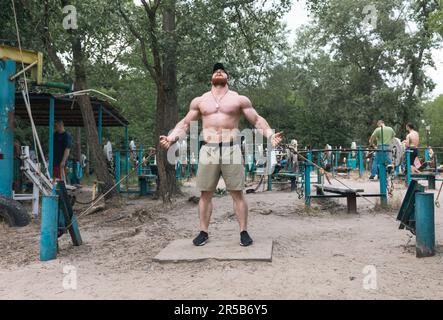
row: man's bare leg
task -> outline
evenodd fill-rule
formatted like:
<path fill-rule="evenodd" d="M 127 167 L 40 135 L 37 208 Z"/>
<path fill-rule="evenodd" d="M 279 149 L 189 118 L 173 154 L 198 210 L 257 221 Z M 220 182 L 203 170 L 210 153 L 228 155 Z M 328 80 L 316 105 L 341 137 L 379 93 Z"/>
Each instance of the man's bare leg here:
<path fill-rule="evenodd" d="M 212 200 L 213 192 L 207 191 L 202 191 L 199 203 L 199 212 L 200 226 L 200 230 L 205 232 L 208 233 L 208 230 L 213 207 L 212 202 Z"/>
<path fill-rule="evenodd" d="M 247 225 L 248 207 L 242 191 L 230 191 L 233 201 L 234 210 L 236 214 L 240 228 L 240 245 L 245 246 L 250 246 L 253 242 L 247 231 Z"/>
<path fill-rule="evenodd" d="M 247 229 L 247 223 L 248 207 L 242 191 L 230 191 L 231 196 L 233 200 L 233 204 L 235 213 L 237 217 L 240 228 L 240 232 L 242 231 L 246 231 Z"/>

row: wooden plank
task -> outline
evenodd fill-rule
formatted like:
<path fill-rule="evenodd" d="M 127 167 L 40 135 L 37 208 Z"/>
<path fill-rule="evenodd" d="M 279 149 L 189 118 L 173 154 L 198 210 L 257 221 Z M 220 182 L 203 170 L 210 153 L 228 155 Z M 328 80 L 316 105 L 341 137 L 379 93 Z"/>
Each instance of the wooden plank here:
<path fill-rule="evenodd" d="M 419 177 L 417 178 L 424 177 L 435 177 L 436 175 L 434 171 L 434 173 L 428 172 L 426 173 L 415 173 L 411 174 L 411 177 Z"/>
<path fill-rule="evenodd" d="M 229 235 L 223 234 L 219 236 L 210 237 L 208 243 L 204 246 L 197 247 L 193 245 L 191 239 L 181 239 L 175 240 L 168 244 L 158 255 L 154 257 L 153 261 L 163 263 L 196 262 L 213 259 L 220 261 L 234 261 L 238 260 L 249 261 L 257 261 L 272 262 L 273 240 L 265 237 L 254 237 L 254 241 L 253 245 L 246 247 L 239 246 L 239 242 L 238 235 Z"/>
<path fill-rule="evenodd" d="M 323 186 L 316 184 L 312 185 L 318 189 L 323 189 L 323 191 L 328 192 L 343 194 L 352 194 L 364 192 L 364 189 L 351 189 L 339 188 L 327 186 Z"/>
<path fill-rule="evenodd" d="M 301 174 L 297 173 L 281 172 L 280 172 L 276 174 L 277 176 L 290 177 L 296 177 L 301 176 Z"/>

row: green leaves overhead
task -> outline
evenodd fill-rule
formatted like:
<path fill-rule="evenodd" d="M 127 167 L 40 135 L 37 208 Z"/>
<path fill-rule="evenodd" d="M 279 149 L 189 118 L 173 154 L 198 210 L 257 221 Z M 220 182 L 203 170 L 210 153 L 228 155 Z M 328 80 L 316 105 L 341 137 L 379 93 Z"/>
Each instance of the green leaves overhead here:
<path fill-rule="evenodd" d="M 402 134 L 404 124 L 409 121 L 418 123 L 424 110 L 427 118 L 430 107 L 422 108 L 435 84 L 424 73 L 425 68 L 433 65 L 431 50 L 441 43 L 443 32 L 443 9 L 439 1 L 397 0 L 312 0 L 306 1 L 313 22 L 300 30 L 294 47 L 290 48 L 281 19 L 293 2 L 286 0 L 175 0 L 176 30 L 168 33 L 162 30 L 162 13 L 171 1 L 160 1 L 156 18 L 155 36 L 158 42 L 162 60 L 167 49 L 176 46 L 178 102 L 180 116 L 186 112 L 192 98 L 201 94 L 209 89 L 212 66 L 217 61 L 223 62 L 228 69 L 231 88 L 250 97 L 254 105 L 275 129 L 284 131 L 288 140 L 294 138 L 303 144 L 322 146 L 326 143 L 337 145 L 349 145 L 353 140 L 365 145 L 377 119 L 382 118 Z M 147 41 L 153 36 L 147 26 L 147 15 L 144 7 L 135 5 L 133 0 L 74 0 L 82 39 L 87 55 L 87 74 L 89 86 L 106 92 L 118 99 L 117 106 L 130 121 L 129 133 L 145 145 L 154 144 L 156 87 L 141 57 L 141 53 L 145 52 L 148 64 L 154 64 L 150 46 L 143 48 L 129 27 Z M 70 81 L 72 74 L 69 34 L 63 29 L 62 22 L 65 17 L 59 0 L 15 0 L 23 47 L 45 52 L 45 79 Z M 0 39 L 8 39 L 13 45 L 16 35 L 9 3 L 0 12 Z M 123 132 L 110 130 L 104 133 L 120 141 Z M 373 11 L 363 9 L 372 4 L 377 11 L 376 20 L 367 19 Z M 121 16 L 120 9 L 125 13 L 130 23 Z M 436 112 L 434 118 L 441 119 Z"/>

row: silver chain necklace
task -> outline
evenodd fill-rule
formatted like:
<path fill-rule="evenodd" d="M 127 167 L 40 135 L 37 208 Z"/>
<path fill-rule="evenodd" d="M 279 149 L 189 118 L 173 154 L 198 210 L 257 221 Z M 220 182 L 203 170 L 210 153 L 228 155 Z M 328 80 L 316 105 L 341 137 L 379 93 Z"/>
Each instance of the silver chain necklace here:
<path fill-rule="evenodd" d="M 212 91 L 211 89 L 211 93 L 216 103 L 216 108 L 218 109 L 220 105 L 221 100 L 224 98 L 229 91 L 229 88 L 217 102 L 217 100 L 215 96 Z"/>

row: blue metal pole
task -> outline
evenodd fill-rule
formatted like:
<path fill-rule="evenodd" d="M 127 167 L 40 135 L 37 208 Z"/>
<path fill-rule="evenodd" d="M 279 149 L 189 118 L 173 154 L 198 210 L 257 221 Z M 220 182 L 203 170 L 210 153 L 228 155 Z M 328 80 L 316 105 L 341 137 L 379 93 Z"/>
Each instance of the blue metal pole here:
<path fill-rule="evenodd" d="M 321 174 L 320 169 L 317 168 L 317 183 L 320 184 L 322 183 L 321 178 Z M 321 159 L 322 155 L 321 150 L 319 153 L 318 151 L 318 155 L 317 164 L 321 167 L 322 167 L 321 164 Z"/>
<path fill-rule="evenodd" d="M 306 163 L 305 170 L 305 204 L 306 206 L 310 206 L 310 176 L 312 156 L 312 152 L 310 150 L 307 155 L 308 162 Z"/>
<path fill-rule="evenodd" d="M 376 157 L 376 159 L 378 158 L 379 179 L 380 189 L 380 199 L 382 207 L 387 205 L 387 177 L 385 163 L 380 161 L 380 157 Z M 384 154 L 382 154 L 383 156 L 384 158 Z"/>
<path fill-rule="evenodd" d="M 129 188 L 129 169 L 130 171 L 129 164 L 130 166 L 129 159 L 129 145 L 128 132 L 128 128 L 129 127 L 125 126 L 125 146 L 126 158 L 125 156 L 126 173 L 125 171 L 126 177 L 125 181 L 126 183 L 126 189 L 128 192 Z"/>
<path fill-rule="evenodd" d="M 189 179 L 190 177 L 190 160 L 188 157 L 187 161 L 186 174 L 186 178 Z"/>
<path fill-rule="evenodd" d="M 50 114 L 49 119 L 49 166 L 48 168 L 51 179 L 53 175 L 53 166 L 54 146 L 54 127 L 55 107 L 55 101 L 53 97 L 51 97 L 50 100 L 49 110 Z"/>
<path fill-rule="evenodd" d="M 142 174 L 142 166 L 141 164 L 143 160 L 142 157 L 143 159 L 143 154 L 142 145 L 140 144 L 138 152 L 138 162 L 139 160 L 138 165 L 137 172 L 138 176 L 141 176 Z"/>
<path fill-rule="evenodd" d="M 427 257 L 435 255 L 435 233 L 434 210 L 434 194 L 430 193 L 418 192 L 415 196 L 415 208 L 416 230 L 416 257 Z"/>
<path fill-rule="evenodd" d="M 121 170 L 120 165 L 121 167 L 120 160 L 120 153 L 117 149 L 115 156 L 115 177 L 117 185 L 116 188 L 117 192 L 120 192 L 120 172 Z"/>
<path fill-rule="evenodd" d="M 410 166 L 411 168 L 410 158 L 410 154 L 412 151 L 408 149 L 406 151 L 406 173 L 407 185 L 409 186 L 411 182 L 411 173 Z"/>
<path fill-rule="evenodd" d="M 268 191 L 272 191 L 272 148 L 269 143 L 269 146 L 267 152 L 267 160 L 268 178 L 267 189 Z"/>
<path fill-rule="evenodd" d="M 358 149 L 359 168 L 359 177 L 361 178 L 363 175 L 364 168 L 363 165 L 363 154 L 361 148 L 361 146 L 359 146 Z"/>
<path fill-rule="evenodd" d="M 51 260 L 56 258 L 57 254 L 57 244 L 58 220 L 58 216 L 59 212 L 58 207 L 58 196 L 54 195 L 50 195 L 48 196 L 43 196 L 42 199 L 41 231 L 40 244 L 40 261 L 46 261 Z"/>
<path fill-rule="evenodd" d="M 429 148 L 428 146 L 425 150 L 425 161 L 429 161 Z"/>
<path fill-rule="evenodd" d="M 98 137 L 100 146 L 104 145 L 103 144 L 102 128 L 102 124 L 103 110 L 102 105 L 99 105 L 98 120 Z"/>
<path fill-rule="evenodd" d="M 338 160 L 339 156 L 339 152 L 337 150 L 335 153 L 335 167 L 338 167 L 339 159 Z"/>
<path fill-rule="evenodd" d="M 177 161 L 175 167 L 175 171 L 176 179 L 179 180 L 180 180 L 180 162 Z"/>
<path fill-rule="evenodd" d="M 13 123 L 15 100 L 15 81 L 10 81 L 9 78 L 16 73 L 16 64 L 13 60 L 0 61 L 0 171 L 1 175 L 0 184 L 0 194 L 8 198 L 12 198 L 13 171 L 14 156 L 13 151 L 14 140 L 13 133 Z"/>

